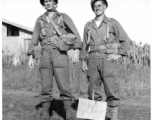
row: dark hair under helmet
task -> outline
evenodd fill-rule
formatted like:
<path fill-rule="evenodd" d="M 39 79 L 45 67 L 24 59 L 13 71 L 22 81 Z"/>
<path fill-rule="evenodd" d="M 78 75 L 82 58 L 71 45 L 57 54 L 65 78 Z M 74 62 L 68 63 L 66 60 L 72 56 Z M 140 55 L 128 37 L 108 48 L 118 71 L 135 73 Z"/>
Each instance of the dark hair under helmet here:
<path fill-rule="evenodd" d="M 44 0 L 40 0 L 41 5 L 44 6 Z M 58 4 L 58 0 L 54 0 L 55 3 Z"/>
<path fill-rule="evenodd" d="M 91 7 L 93 11 L 93 6 L 95 2 L 100 1 L 102 1 L 104 5 L 105 4 L 107 9 L 108 5 L 108 4 L 107 0 L 91 0 Z"/>

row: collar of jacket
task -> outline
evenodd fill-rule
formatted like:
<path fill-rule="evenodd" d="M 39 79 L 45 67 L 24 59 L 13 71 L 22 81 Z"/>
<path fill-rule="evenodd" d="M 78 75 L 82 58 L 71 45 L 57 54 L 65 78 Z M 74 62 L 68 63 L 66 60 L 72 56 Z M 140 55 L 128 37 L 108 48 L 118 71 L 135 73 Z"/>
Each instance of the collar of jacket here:
<path fill-rule="evenodd" d="M 102 22 L 101 22 L 98 28 L 100 28 L 104 22 L 106 25 L 108 23 L 108 19 L 106 15 L 105 14 Z M 92 25 L 96 30 L 97 28 L 95 21 L 95 17 L 92 22 Z"/>
<path fill-rule="evenodd" d="M 47 15 L 48 17 L 49 13 L 48 12 L 44 13 L 41 17 L 41 20 L 45 21 L 47 23 L 48 22 L 46 18 Z M 53 16 L 52 15 L 52 20 L 53 20 L 57 17 L 61 15 L 62 14 L 57 11 L 56 10 Z"/>

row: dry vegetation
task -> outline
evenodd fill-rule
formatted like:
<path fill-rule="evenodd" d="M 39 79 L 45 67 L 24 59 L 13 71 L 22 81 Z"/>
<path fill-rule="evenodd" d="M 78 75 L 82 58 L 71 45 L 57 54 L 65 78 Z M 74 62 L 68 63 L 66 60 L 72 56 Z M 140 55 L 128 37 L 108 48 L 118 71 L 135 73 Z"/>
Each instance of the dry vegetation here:
<path fill-rule="evenodd" d="M 143 46 L 140 45 L 142 44 L 138 44 L 132 43 L 127 57 L 121 59 L 119 62 L 118 78 L 117 79 L 119 84 L 117 85 L 118 89 L 117 93 L 122 97 L 126 97 L 131 96 L 135 97 L 144 96 L 150 96 L 150 45 L 146 44 Z M 40 78 L 38 70 L 38 66 L 32 71 L 30 72 L 28 67 L 27 64 L 27 57 L 25 57 L 25 53 L 24 51 L 20 52 L 20 55 L 16 57 L 16 56 L 12 54 L 7 54 L 10 52 L 3 51 L 2 61 L 3 67 L 2 71 L 3 85 L 3 90 L 9 89 L 18 90 L 23 90 L 35 92 L 39 92 L 41 88 L 40 82 Z M 74 93 L 86 93 L 88 83 L 84 74 L 81 69 L 81 62 L 76 65 L 75 65 L 71 63 L 69 67 L 70 71 L 70 78 Z M 20 64 L 14 64 L 15 62 L 13 61 L 18 61 L 16 62 Z"/>

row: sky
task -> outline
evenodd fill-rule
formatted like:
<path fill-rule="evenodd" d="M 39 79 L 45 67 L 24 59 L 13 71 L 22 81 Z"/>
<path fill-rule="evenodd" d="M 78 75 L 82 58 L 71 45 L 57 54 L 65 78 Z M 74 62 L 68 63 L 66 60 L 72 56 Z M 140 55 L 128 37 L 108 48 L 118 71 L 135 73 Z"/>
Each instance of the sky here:
<path fill-rule="evenodd" d="M 142 43 L 151 43 L 151 38 L 152 40 L 151 33 L 151 27 L 152 29 L 151 22 L 152 20 L 150 16 L 151 15 L 150 11 L 150 0 L 107 0 L 109 5 L 105 12 L 107 16 L 107 17 L 116 19 L 120 23 L 127 33 L 131 40 L 136 41 L 138 44 L 141 40 Z M 45 9 L 40 5 L 39 0 L 2 0 L 2 18 L 4 18 L 17 23 L 28 27 L 33 29 L 36 19 L 45 12 Z M 83 37 L 83 33 L 84 25 L 89 21 L 95 17 L 90 5 L 90 0 L 59 0 L 59 2 L 57 10 L 64 13 L 68 14 L 73 20 L 81 36 L 82 39 Z"/>

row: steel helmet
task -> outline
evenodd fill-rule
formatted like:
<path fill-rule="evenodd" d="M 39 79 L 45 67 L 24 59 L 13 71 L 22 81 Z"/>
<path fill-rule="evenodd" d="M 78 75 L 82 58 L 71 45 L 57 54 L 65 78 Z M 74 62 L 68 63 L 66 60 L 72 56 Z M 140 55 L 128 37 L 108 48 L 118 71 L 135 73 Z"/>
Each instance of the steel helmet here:
<path fill-rule="evenodd" d="M 41 5 L 44 6 L 44 0 L 40 0 Z M 54 0 L 55 3 L 58 4 L 58 0 Z"/>
<path fill-rule="evenodd" d="M 107 0 L 91 0 L 91 7 L 93 11 L 93 6 L 96 1 L 100 1 L 104 3 L 102 4 L 105 4 L 107 9 L 108 5 L 108 4 Z"/>

